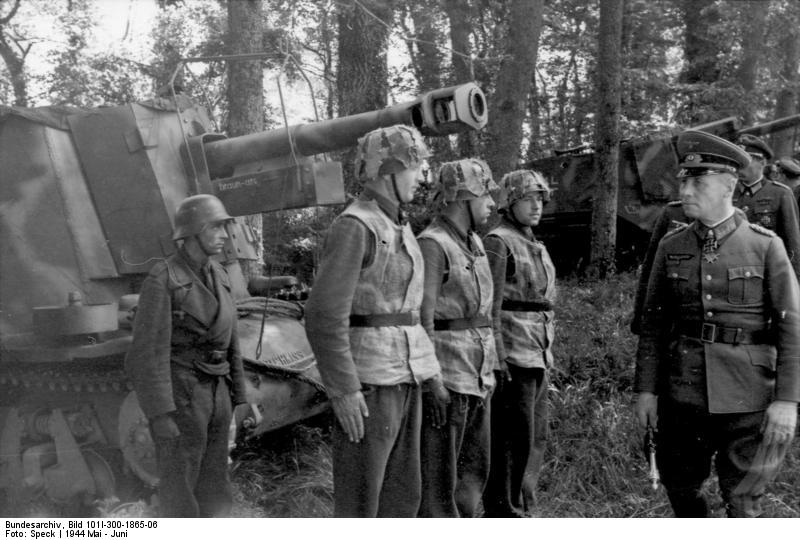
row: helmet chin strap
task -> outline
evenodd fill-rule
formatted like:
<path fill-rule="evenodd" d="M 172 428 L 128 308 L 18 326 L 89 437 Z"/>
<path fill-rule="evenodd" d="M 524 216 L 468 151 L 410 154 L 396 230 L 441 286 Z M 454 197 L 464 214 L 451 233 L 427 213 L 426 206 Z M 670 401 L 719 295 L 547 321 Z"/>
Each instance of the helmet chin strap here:
<path fill-rule="evenodd" d="M 476 229 L 476 222 L 474 216 L 473 210 L 471 205 L 470 200 L 465 200 L 464 203 L 466 206 L 469 218 L 469 229 L 475 231 Z"/>
<path fill-rule="evenodd" d="M 399 190 L 397 186 L 396 174 L 391 172 L 390 176 L 392 181 L 392 185 L 393 191 L 399 205 L 403 205 L 405 201 L 403 201 L 403 200 L 400 196 Z"/>

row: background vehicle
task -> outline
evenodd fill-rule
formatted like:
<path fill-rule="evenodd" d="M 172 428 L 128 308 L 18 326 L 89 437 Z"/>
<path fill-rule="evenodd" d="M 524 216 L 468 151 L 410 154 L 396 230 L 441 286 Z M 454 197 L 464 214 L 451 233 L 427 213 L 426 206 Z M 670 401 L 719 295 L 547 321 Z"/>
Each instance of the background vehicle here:
<path fill-rule="evenodd" d="M 662 206 L 667 202 L 678 198 L 678 184 L 676 177 L 679 167 L 675 144 L 681 129 L 674 129 L 622 141 L 620 148 L 618 207 L 617 259 L 619 268 L 629 268 L 638 264 L 646 249 L 651 232 Z M 549 181 L 553 190 L 551 200 L 544 208 L 544 214 L 536 235 L 546 242 L 560 274 L 565 275 L 579 268 L 588 261 L 590 241 L 590 224 L 595 170 L 593 149 L 585 145 L 577 148 L 555 151 L 553 156 L 529 162 L 526 166 L 542 172 Z M 742 128 L 738 119 L 731 117 L 691 128 L 709 132 L 732 141 L 745 132 L 759 136 L 800 126 L 800 115 L 794 115 L 756 126 Z"/>

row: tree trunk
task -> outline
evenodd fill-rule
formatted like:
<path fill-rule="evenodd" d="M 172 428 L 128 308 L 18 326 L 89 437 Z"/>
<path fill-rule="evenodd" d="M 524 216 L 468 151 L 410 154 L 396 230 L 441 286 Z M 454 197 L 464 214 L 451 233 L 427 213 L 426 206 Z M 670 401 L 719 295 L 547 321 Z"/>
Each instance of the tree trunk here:
<path fill-rule="evenodd" d="M 750 0 L 743 5 L 742 14 L 748 19 L 742 39 L 742 47 L 743 51 L 741 63 L 737 72 L 737 79 L 743 90 L 745 108 L 741 112 L 745 125 L 750 125 L 754 123 L 756 110 L 758 103 L 758 98 L 755 94 L 759 61 L 765 37 L 765 33 L 767 9 L 763 2 L 757 2 Z"/>
<path fill-rule="evenodd" d="M 781 40 L 779 50 L 783 51 L 783 61 L 781 71 L 781 88 L 777 96 L 774 117 L 775 119 L 796 114 L 798 99 L 798 84 L 800 84 L 800 78 L 797 71 L 800 67 L 800 32 L 796 26 L 792 25 L 787 33 Z M 784 130 L 773 134 L 771 138 L 771 145 L 777 157 L 792 156 L 794 148 L 794 130 Z"/>
<path fill-rule="evenodd" d="M 472 48 L 470 42 L 472 27 L 470 2 L 462 0 L 443 0 L 443 6 L 450 22 L 450 36 L 451 60 L 453 72 L 451 84 L 461 84 L 475 81 L 472 59 Z M 477 134 L 471 130 L 457 135 L 458 143 L 458 153 L 465 157 L 474 155 L 477 147 Z"/>
<path fill-rule="evenodd" d="M 337 88 L 338 100 L 338 117 L 379 109 L 387 106 L 388 84 L 388 72 L 387 53 L 389 30 L 394 17 L 393 2 L 389 0 L 363 0 L 359 2 L 337 2 L 337 15 L 339 32 Z M 352 172 L 352 165 L 355 149 L 349 149 L 342 157 L 346 180 L 346 189 L 351 193 L 357 190 Z M 378 17 L 379 21 L 372 17 L 370 13 Z"/>
<path fill-rule="evenodd" d="M 0 57 L 2 57 L 8 71 L 14 94 L 14 105 L 22 107 L 28 106 L 27 83 L 24 66 L 25 59 L 27 54 L 30 49 L 30 45 L 24 49 L 18 46 L 15 49 L 12 45 L 13 39 L 8 34 L 6 29 L 8 24 L 16 14 L 20 4 L 20 0 L 14 0 L 12 7 L 7 11 L 6 15 L 0 18 Z"/>
<path fill-rule="evenodd" d="M 512 0 L 508 10 L 508 32 L 504 55 L 497 78 L 495 94 L 488 99 L 493 106 L 492 119 L 486 128 L 488 141 L 486 157 L 495 177 L 500 178 L 504 174 L 516 168 L 519 164 L 522 135 L 522 125 L 525 118 L 531 85 L 530 83 L 535 67 L 543 15 L 543 0 Z"/>
<path fill-rule="evenodd" d="M 680 78 L 681 82 L 692 84 L 697 83 L 712 83 L 718 80 L 720 73 L 720 68 L 717 59 L 721 52 L 716 40 L 711 36 L 710 29 L 713 25 L 718 24 L 720 19 L 719 11 L 715 4 L 715 0 L 682 0 L 682 11 L 685 28 L 684 53 L 686 64 Z"/>
<path fill-rule="evenodd" d="M 622 36 L 623 0 L 600 0 L 600 15 L 597 78 L 598 103 L 595 133 L 595 144 L 596 188 L 594 193 L 592 214 L 590 264 L 587 274 L 594 278 L 602 278 L 615 272 L 616 228 L 616 218 L 618 182 L 621 93 L 621 40 Z"/>
<path fill-rule="evenodd" d="M 442 41 L 441 20 L 443 16 L 440 10 L 439 0 L 406 0 L 406 6 L 414 24 L 413 35 L 416 41 L 409 41 L 408 45 L 414 71 L 421 92 L 433 90 L 443 86 L 442 76 L 444 55 L 438 44 Z M 444 161 L 451 159 L 452 155 L 449 138 L 444 137 L 436 137 L 429 140 L 430 147 L 437 160 Z"/>
<path fill-rule="evenodd" d="M 228 136 L 235 136 L 264 131 L 263 69 L 261 60 L 234 60 L 228 62 L 228 78 L 227 95 L 229 112 L 227 126 Z M 227 5 L 230 54 L 241 54 L 262 52 L 263 25 L 262 8 L 262 0 L 229 0 Z M 247 217 L 247 221 L 256 233 L 258 252 L 257 261 L 241 265 L 247 283 L 251 277 L 262 275 L 263 244 L 263 233 L 262 216 L 257 214 Z"/>

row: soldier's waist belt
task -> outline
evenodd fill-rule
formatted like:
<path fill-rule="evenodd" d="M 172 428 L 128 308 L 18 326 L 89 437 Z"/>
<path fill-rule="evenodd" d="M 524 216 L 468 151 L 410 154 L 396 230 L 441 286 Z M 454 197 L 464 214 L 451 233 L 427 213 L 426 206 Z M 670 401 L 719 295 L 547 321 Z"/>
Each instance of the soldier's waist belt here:
<path fill-rule="evenodd" d="M 193 362 L 200 362 L 209 365 L 222 364 L 228 361 L 228 350 L 213 350 L 200 348 L 186 347 L 177 348 L 173 347 L 172 352 L 172 357 L 182 363 Z"/>
<path fill-rule="evenodd" d="M 676 329 L 676 333 L 688 337 L 700 340 L 707 343 L 742 344 L 764 344 L 772 342 L 771 334 L 768 328 L 754 330 L 748 329 L 722 326 L 710 323 L 688 322 L 682 322 L 677 325 Z"/>
<path fill-rule="evenodd" d="M 398 326 L 414 326 L 420 324 L 420 318 L 419 313 L 415 311 L 404 312 L 381 314 L 350 314 L 350 327 L 375 327 Z"/>
<path fill-rule="evenodd" d="M 501 310 L 508 311 L 534 312 L 549 311 L 553 309 L 552 302 L 547 300 L 537 301 L 521 301 L 504 299 L 501 306 Z"/>
<path fill-rule="evenodd" d="M 491 320 L 488 316 L 482 315 L 478 315 L 476 316 L 467 318 L 451 319 L 434 319 L 434 330 L 463 330 L 472 328 L 491 327 Z"/>

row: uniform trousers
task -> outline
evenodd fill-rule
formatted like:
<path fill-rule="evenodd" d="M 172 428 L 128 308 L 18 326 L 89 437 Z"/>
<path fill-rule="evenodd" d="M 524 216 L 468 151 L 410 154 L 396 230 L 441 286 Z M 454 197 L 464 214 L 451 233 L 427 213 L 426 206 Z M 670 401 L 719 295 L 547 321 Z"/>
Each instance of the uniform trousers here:
<path fill-rule="evenodd" d="M 677 517 L 708 517 L 709 513 L 707 502 L 700 492 L 703 483 L 710 475 L 712 457 L 718 475 L 721 494 L 727 506 L 728 515 L 732 517 L 754 517 L 762 514 L 761 503 L 765 485 L 776 474 L 782 458 L 772 463 L 766 463 L 759 457 L 753 467 L 757 453 L 765 454 L 760 448 L 762 439 L 760 429 L 764 416 L 764 412 L 725 414 L 711 414 L 703 407 L 678 403 L 668 398 L 662 398 L 659 403 L 656 459 L 662 482 L 666 489 L 673 509 Z"/>
<path fill-rule="evenodd" d="M 535 493 L 548 436 L 548 379 L 546 370 L 542 368 L 523 368 L 508 364 L 510 380 L 501 374 L 497 376 L 498 381 L 491 403 L 491 417 L 492 435 L 490 475 L 483 498 L 485 517 L 523 517 L 531 514 L 535 501 Z"/>
<path fill-rule="evenodd" d="M 415 517 L 420 504 L 420 434 L 422 410 L 421 391 L 419 386 L 404 384 L 389 386 L 361 385 L 369 415 L 364 420 L 365 435 L 360 442 L 352 443 L 337 421 L 334 422 L 333 441 L 334 517 Z"/>
<path fill-rule="evenodd" d="M 490 457 L 490 415 L 489 398 L 484 399 L 478 396 L 450 392 L 451 402 L 448 407 L 447 424 L 439 428 L 434 427 L 430 415 L 424 413 L 422 423 L 421 457 L 422 463 L 422 499 L 418 517 L 474 517 L 488 478 Z M 428 397 L 425 391 L 422 398 Z"/>
<path fill-rule="evenodd" d="M 229 433 L 232 415 L 231 395 L 226 377 L 211 375 L 172 363 L 172 388 L 176 411 L 171 413 L 180 431 L 179 437 L 167 439 L 154 437 L 159 480 L 158 492 L 160 507 L 160 517 L 205 517 L 224 516 L 231 510 L 232 494 L 228 471 Z"/>

